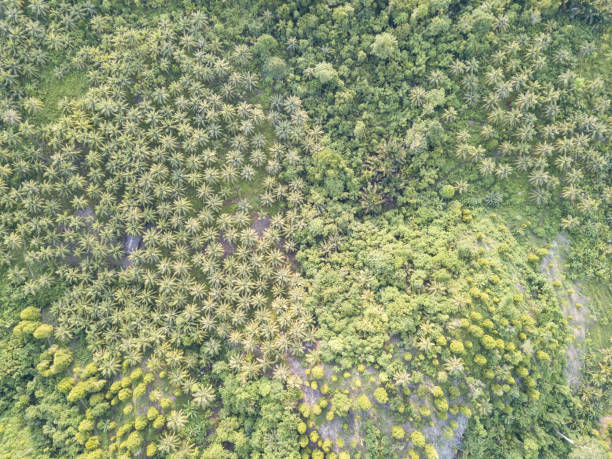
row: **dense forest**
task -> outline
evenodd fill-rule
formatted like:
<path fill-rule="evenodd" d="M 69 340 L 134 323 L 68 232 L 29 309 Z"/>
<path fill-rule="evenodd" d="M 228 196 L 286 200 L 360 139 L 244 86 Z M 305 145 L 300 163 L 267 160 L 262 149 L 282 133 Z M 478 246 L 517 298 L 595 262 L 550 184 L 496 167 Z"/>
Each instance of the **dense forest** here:
<path fill-rule="evenodd" d="M 292 0 L 210 0 L 0 0 L 0 458 L 145 458 L 260 459 L 612 458 L 612 3 L 608 0 Z"/>

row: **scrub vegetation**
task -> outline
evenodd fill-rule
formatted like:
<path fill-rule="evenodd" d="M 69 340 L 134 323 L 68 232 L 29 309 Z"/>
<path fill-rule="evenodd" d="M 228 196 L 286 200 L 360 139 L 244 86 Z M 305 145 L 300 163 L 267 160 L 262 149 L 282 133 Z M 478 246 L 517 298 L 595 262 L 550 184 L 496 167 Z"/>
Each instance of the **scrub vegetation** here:
<path fill-rule="evenodd" d="M 0 454 L 0 458 L 316 458 L 606 458 L 611 456 L 612 308 L 611 4 L 604 0 L 567 1 L 337 0 L 172 2 L 119 0 L 0 0 Z"/>

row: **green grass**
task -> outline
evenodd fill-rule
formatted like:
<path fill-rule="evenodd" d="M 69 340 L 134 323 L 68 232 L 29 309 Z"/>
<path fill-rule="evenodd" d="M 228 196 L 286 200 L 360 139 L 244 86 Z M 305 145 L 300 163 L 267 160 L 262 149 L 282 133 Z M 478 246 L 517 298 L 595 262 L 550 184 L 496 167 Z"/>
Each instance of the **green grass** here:
<path fill-rule="evenodd" d="M 583 290 L 590 301 L 589 305 L 596 318 L 596 322 L 591 329 L 589 335 L 592 349 L 602 349 L 611 345 L 612 333 L 612 286 L 601 283 L 590 282 L 583 285 Z"/>
<path fill-rule="evenodd" d="M 604 33 L 601 38 L 601 41 L 598 41 L 596 50 L 590 58 L 585 60 L 577 69 L 577 73 L 583 77 L 590 79 L 601 77 L 603 75 L 608 75 L 612 74 L 612 41 L 609 33 Z"/>
<path fill-rule="evenodd" d="M 56 77 L 51 69 L 47 69 L 41 74 L 36 96 L 42 100 L 44 105 L 42 112 L 32 118 L 42 124 L 46 124 L 58 118 L 61 113 L 59 106 L 59 102 L 66 98 L 73 99 L 83 95 L 87 89 L 87 80 L 84 73 L 73 72 L 60 79 Z"/>
<path fill-rule="evenodd" d="M 30 434 L 29 429 L 23 423 L 19 416 L 15 415 L 11 412 L 7 412 L 0 416 L 0 459 L 15 459 L 20 458 L 33 457 L 32 454 L 35 450 Z M 48 457 L 37 451 L 35 456 L 42 459 Z"/>

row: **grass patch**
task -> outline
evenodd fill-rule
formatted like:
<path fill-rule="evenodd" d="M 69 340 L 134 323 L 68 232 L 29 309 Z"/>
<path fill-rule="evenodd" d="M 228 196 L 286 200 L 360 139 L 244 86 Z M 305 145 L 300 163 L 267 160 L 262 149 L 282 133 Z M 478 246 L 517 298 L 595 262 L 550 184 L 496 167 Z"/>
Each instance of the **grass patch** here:
<path fill-rule="evenodd" d="M 51 122 L 59 117 L 61 113 L 59 106 L 60 101 L 64 99 L 74 99 L 84 94 L 88 86 L 85 74 L 81 72 L 73 72 L 61 78 L 57 78 L 51 69 L 47 69 L 41 74 L 36 96 L 42 100 L 44 105 L 43 110 L 32 119 L 42 124 L 46 124 Z"/>
<path fill-rule="evenodd" d="M 29 430 L 23 423 L 19 416 L 17 416 L 10 412 L 5 412 L 0 418 L 0 459 L 11 459 L 31 457 L 35 450 Z M 43 459 L 49 456 L 36 451 L 36 457 Z"/>
<path fill-rule="evenodd" d="M 596 318 L 596 322 L 591 329 L 589 335 L 592 349 L 602 349 L 610 346 L 612 335 L 612 286 L 602 283 L 588 282 L 583 285 L 583 290 L 589 299 L 591 308 Z"/>

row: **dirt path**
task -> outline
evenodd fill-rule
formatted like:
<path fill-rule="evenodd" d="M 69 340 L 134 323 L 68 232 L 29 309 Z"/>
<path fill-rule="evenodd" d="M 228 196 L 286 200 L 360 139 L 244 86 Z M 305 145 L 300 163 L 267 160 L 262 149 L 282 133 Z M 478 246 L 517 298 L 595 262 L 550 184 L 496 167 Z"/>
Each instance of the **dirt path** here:
<path fill-rule="evenodd" d="M 582 377 L 583 356 L 584 352 L 582 348 L 586 335 L 587 329 L 593 325 L 588 306 L 589 300 L 581 293 L 578 285 L 565 280 L 563 274 L 563 267 L 564 259 L 563 252 L 569 248 L 569 241 L 567 237 L 560 234 L 552 243 L 552 248 L 547 256 L 541 262 L 540 269 L 550 282 L 559 281 L 562 285 L 555 289 L 560 302 L 560 307 L 563 314 L 568 320 L 568 325 L 574 334 L 574 340 L 569 344 L 567 352 L 567 366 L 566 371 L 569 385 L 574 389 L 578 387 Z"/>

